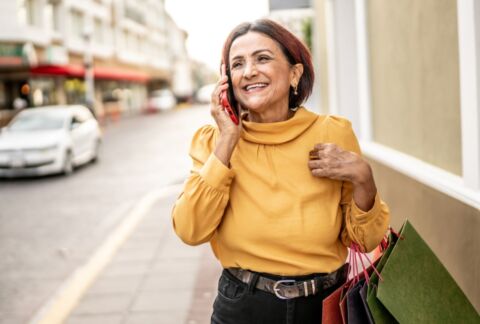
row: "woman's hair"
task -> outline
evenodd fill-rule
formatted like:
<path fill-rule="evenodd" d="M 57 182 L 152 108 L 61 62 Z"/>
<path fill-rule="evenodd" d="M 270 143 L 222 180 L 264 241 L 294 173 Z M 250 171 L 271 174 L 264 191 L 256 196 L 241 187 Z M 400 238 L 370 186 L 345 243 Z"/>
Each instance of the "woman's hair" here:
<path fill-rule="evenodd" d="M 230 71 L 229 55 L 231 46 L 235 39 L 250 32 L 256 32 L 261 33 L 274 40 L 279 46 L 287 59 L 291 65 L 301 63 L 304 69 L 300 80 L 298 84 L 297 93 L 295 96 L 293 89 L 290 89 L 289 100 L 289 108 L 299 107 L 311 94 L 314 80 L 314 74 L 313 65 L 311 59 L 311 55 L 307 47 L 298 38 L 285 28 L 273 21 L 268 19 L 262 19 L 249 23 L 243 23 L 234 28 L 229 35 L 224 43 L 222 55 L 222 62 L 224 62 L 228 71 Z"/>

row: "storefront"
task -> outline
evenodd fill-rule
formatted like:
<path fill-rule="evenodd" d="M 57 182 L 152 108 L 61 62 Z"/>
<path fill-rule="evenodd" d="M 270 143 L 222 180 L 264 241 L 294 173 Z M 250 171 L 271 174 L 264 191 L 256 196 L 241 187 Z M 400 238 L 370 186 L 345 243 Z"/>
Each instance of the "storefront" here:
<path fill-rule="evenodd" d="M 143 108 L 147 99 L 147 83 L 149 76 L 141 72 L 134 72 L 111 67 L 94 67 L 95 96 L 94 103 L 94 113 L 100 120 L 116 119 L 121 115 L 127 115 L 137 113 Z M 85 104 L 85 97 L 86 85 L 84 79 L 85 71 L 83 67 L 78 65 L 41 65 L 30 68 L 30 82 L 32 90 L 33 106 L 39 106 L 47 104 Z"/>

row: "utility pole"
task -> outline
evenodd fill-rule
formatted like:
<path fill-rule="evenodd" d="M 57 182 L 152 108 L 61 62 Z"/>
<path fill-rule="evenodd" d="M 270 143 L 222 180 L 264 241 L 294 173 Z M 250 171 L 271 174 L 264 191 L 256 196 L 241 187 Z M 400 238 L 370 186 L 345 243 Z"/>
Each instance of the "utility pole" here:
<path fill-rule="evenodd" d="M 94 88 L 94 69 L 93 65 L 92 42 L 92 28 L 86 27 L 85 28 L 83 35 L 85 47 L 84 56 L 84 63 L 85 77 L 84 75 L 86 89 L 85 90 L 85 102 L 86 106 L 90 109 L 93 115 L 96 116 L 94 106 L 94 95 L 95 97 Z"/>

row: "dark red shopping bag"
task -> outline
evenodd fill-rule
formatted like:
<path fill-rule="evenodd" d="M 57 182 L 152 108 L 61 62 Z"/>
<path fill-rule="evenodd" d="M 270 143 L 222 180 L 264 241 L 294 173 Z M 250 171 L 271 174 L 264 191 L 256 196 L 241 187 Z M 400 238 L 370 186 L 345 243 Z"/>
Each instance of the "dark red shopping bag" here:
<path fill-rule="evenodd" d="M 369 275 L 374 271 L 378 273 L 375 267 L 375 263 L 379 261 L 372 262 L 367 258 L 370 264 L 369 268 L 365 268 L 362 258 L 367 256 L 361 252 L 357 244 L 353 243 L 350 249 L 349 272 L 352 271 L 352 278 L 350 279 L 343 285 L 337 289 L 323 300 L 322 309 L 322 324 L 348 324 L 348 313 L 347 296 L 352 288 L 358 284 L 360 280 L 365 280 L 368 282 Z M 358 272 L 357 261 L 357 257 L 361 262 L 363 271 Z"/>

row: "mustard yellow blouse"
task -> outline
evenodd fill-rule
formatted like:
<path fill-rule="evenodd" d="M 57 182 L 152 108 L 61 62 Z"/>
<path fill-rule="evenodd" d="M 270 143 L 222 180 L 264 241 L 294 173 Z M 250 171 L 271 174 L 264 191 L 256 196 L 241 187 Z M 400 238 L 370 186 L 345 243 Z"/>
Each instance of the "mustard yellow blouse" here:
<path fill-rule="evenodd" d="M 352 198 L 352 183 L 311 176 L 308 166 L 309 153 L 316 143 L 335 143 L 344 149 L 360 154 L 360 148 L 349 121 L 337 116 L 315 114 L 301 107 L 290 120 L 273 123 L 257 123 L 244 121 L 241 137 L 232 155 L 230 168 L 221 163 L 213 153 L 218 132 L 217 128 L 208 125 L 199 129 L 193 137 L 190 152 L 193 163 L 193 168 L 182 193 L 176 202 L 172 213 L 174 230 L 186 244 L 195 245 L 210 241 L 214 253 L 224 267 L 238 267 L 255 271 L 289 276 L 333 271 L 343 265 L 347 256 L 347 248 L 352 240 L 369 252 L 378 245 L 386 231 L 389 223 L 389 209 L 377 193 L 373 207 L 367 212 L 360 210 Z"/>

